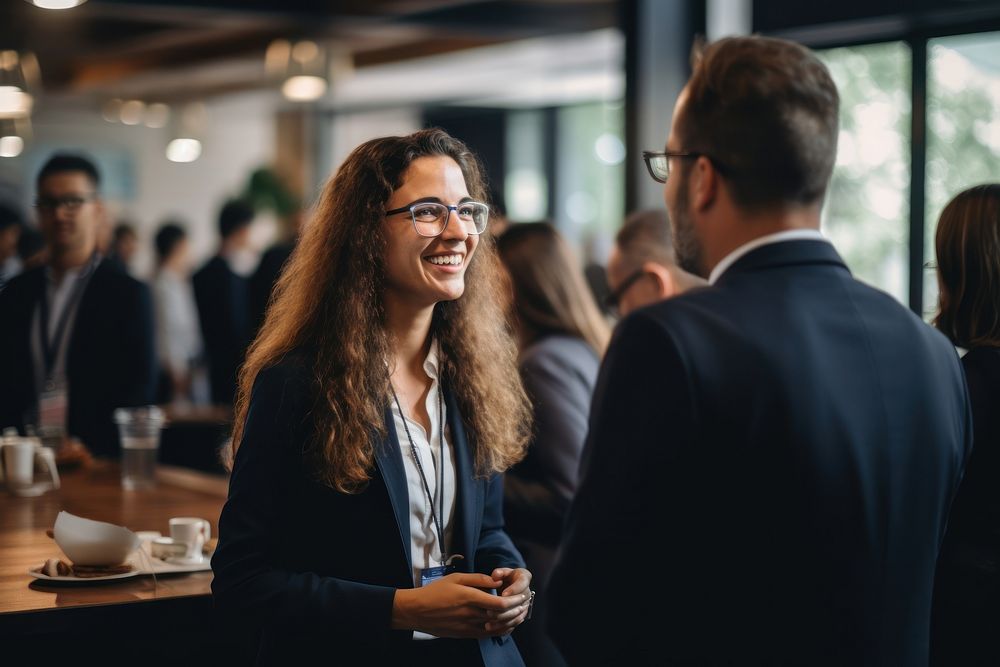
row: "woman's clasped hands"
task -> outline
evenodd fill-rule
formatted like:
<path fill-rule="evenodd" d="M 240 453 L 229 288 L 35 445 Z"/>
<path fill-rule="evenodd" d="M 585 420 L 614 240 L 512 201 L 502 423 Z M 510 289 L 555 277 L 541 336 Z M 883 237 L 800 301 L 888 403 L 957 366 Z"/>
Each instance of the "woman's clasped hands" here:
<path fill-rule="evenodd" d="M 459 638 L 482 638 L 509 634 L 526 619 L 531 605 L 530 572 L 523 568 L 498 568 L 491 574 L 453 573 L 423 587 L 397 590 L 393 601 L 392 628 L 421 631 L 438 637 Z M 499 594 L 488 592 L 495 589 Z"/>

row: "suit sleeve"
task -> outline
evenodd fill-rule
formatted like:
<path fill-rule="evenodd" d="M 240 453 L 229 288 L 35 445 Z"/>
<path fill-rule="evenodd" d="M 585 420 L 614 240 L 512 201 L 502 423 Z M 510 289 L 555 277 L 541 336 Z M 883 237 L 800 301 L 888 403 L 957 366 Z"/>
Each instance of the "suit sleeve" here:
<path fill-rule="evenodd" d="M 212 562 L 215 576 L 212 585 L 216 606 L 225 614 L 247 619 L 254 625 L 282 626 L 305 631 L 339 630 L 377 641 L 389 638 L 394 589 L 286 569 L 278 562 L 280 527 L 284 511 L 308 511 L 286 505 L 290 487 L 301 480 L 301 450 L 308 431 L 305 371 L 279 366 L 263 371 L 257 379 L 251 398 L 243 439 L 236 455 L 228 499 L 220 516 L 220 541 Z"/>
<path fill-rule="evenodd" d="M 503 508 L 503 478 L 499 475 L 494 475 L 486 481 L 483 516 L 476 555 L 476 570 L 489 575 L 493 569 L 500 567 L 525 567 L 523 559 L 504 529 Z"/>
<path fill-rule="evenodd" d="M 599 374 L 581 472 L 581 484 L 568 515 L 565 537 L 549 590 L 549 631 L 570 664 L 622 664 L 622 651 L 649 644 L 649 634 L 664 631 L 651 626 L 658 595 L 655 584 L 663 541 L 670 535 L 669 517 L 656 514 L 658 478 L 678 450 L 689 446 L 692 436 L 692 409 L 687 379 L 679 352 L 665 328 L 643 310 L 620 323 Z"/>

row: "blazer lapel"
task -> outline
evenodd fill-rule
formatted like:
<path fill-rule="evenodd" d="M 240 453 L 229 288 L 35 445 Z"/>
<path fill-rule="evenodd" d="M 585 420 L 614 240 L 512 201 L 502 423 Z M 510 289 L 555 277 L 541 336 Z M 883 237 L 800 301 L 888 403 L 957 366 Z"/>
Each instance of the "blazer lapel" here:
<path fill-rule="evenodd" d="M 459 570 L 474 571 L 475 567 L 474 558 L 478 544 L 478 538 L 482 513 L 482 482 L 474 478 L 472 456 L 459 410 L 454 396 L 450 390 L 445 389 L 450 442 L 454 452 L 456 472 L 456 510 L 451 552 L 463 555 L 465 560 L 456 564 Z"/>
<path fill-rule="evenodd" d="M 387 436 L 375 445 L 375 460 L 386 486 L 394 512 L 408 567 L 408 571 L 412 572 L 412 560 L 408 493 L 405 470 L 391 409 L 385 408 L 385 423 L 387 430 Z"/>

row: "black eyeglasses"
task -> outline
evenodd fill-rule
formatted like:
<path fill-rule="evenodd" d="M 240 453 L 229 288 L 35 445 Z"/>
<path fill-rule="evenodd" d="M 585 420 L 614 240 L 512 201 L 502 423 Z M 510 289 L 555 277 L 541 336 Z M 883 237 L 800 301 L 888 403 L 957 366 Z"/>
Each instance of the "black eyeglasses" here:
<path fill-rule="evenodd" d="M 35 207 L 39 209 L 51 212 L 58 211 L 59 208 L 64 207 L 71 212 L 75 212 L 81 208 L 84 204 L 94 200 L 96 196 L 93 192 L 85 195 L 70 195 L 59 197 L 54 197 L 40 196 L 35 199 Z"/>
<path fill-rule="evenodd" d="M 639 280 L 646 273 L 641 267 L 632 273 L 610 294 L 604 300 L 604 304 L 608 310 L 617 310 L 620 302 L 622 298 L 629 288 Z"/>
<path fill-rule="evenodd" d="M 485 204 L 473 201 L 465 201 L 453 206 L 433 201 L 417 201 L 392 210 L 386 211 L 385 215 L 390 216 L 410 212 L 414 228 L 418 235 L 426 237 L 436 237 L 443 233 L 449 223 L 452 211 L 456 212 L 458 218 L 466 233 L 476 235 L 483 233 L 487 226 L 489 214 L 489 207 Z"/>
<path fill-rule="evenodd" d="M 704 156 L 711 158 L 700 152 L 688 151 L 665 151 L 661 152 L 643 151 L 642 156 L 650 176 L 656 181 L 665 184 L 670 174 L 670 162 L 669 158 L 673 157 L 678 158 L 695 158 Z"/>

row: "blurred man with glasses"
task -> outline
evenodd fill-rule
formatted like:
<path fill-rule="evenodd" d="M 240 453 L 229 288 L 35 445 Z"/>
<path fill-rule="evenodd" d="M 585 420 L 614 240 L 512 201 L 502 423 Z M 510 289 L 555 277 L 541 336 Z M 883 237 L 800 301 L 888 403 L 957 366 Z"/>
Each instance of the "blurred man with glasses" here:
<path fill-rule="evenodd" d="M 680 268 L 676 263 L 669 220 L 665 210 L 644 210 L 629 215 L 616 237 L 607 265 L 607 276 L 610 293 L 605 303 L 608 309 L 623 317 L 637 309 L 680 294 L 692 288 L 706 284 L 704 280 Z"/>
<path fill-rule="evenodd" d="M 96 251 L 98 227 L 106 211 L 99 195 L 100 175 L 91 161 L 78 155 L 58 154 L 45 163 L 38 175 L 36 205 L 39 225 L 47 245 L 46 265 L 21 273 L 0 294 L 0 427 L 17 427 L 19 431 L 34 430 L 50 444 L 61 446 L 64 457 L 86 456 L 86 451 L 101 456 L 117 456 L 120 446 L 112 415 L 115 408 L 148 404 L 156 387 L 151 303 L 148 288 L 122 272 Z"/>
<path fill-rule="evenodd" d="M 695 52 L 692 76 L 677 101 L 665 150 L 644 155 L 652 177 L 663 184 L 680 267 L 708 278 L 710 285 L 641 310 L 622 321 L 607 353 L 595 393 L 580 487 L 567 521 L 563 552 L 550 586 L 551 632 L 572 664 L 690 664 L 927 665 L 933 572 L 951 501 L 971 447 L 971 420 L 959 359 L 948 341 L 888 295 L 856 281 L 832 245 L 819 233 L 820 211 L 836 158 L 839 96 L 827 69 L 810 50 L 788 41 L 761 37 L 725 38 Z"/>

